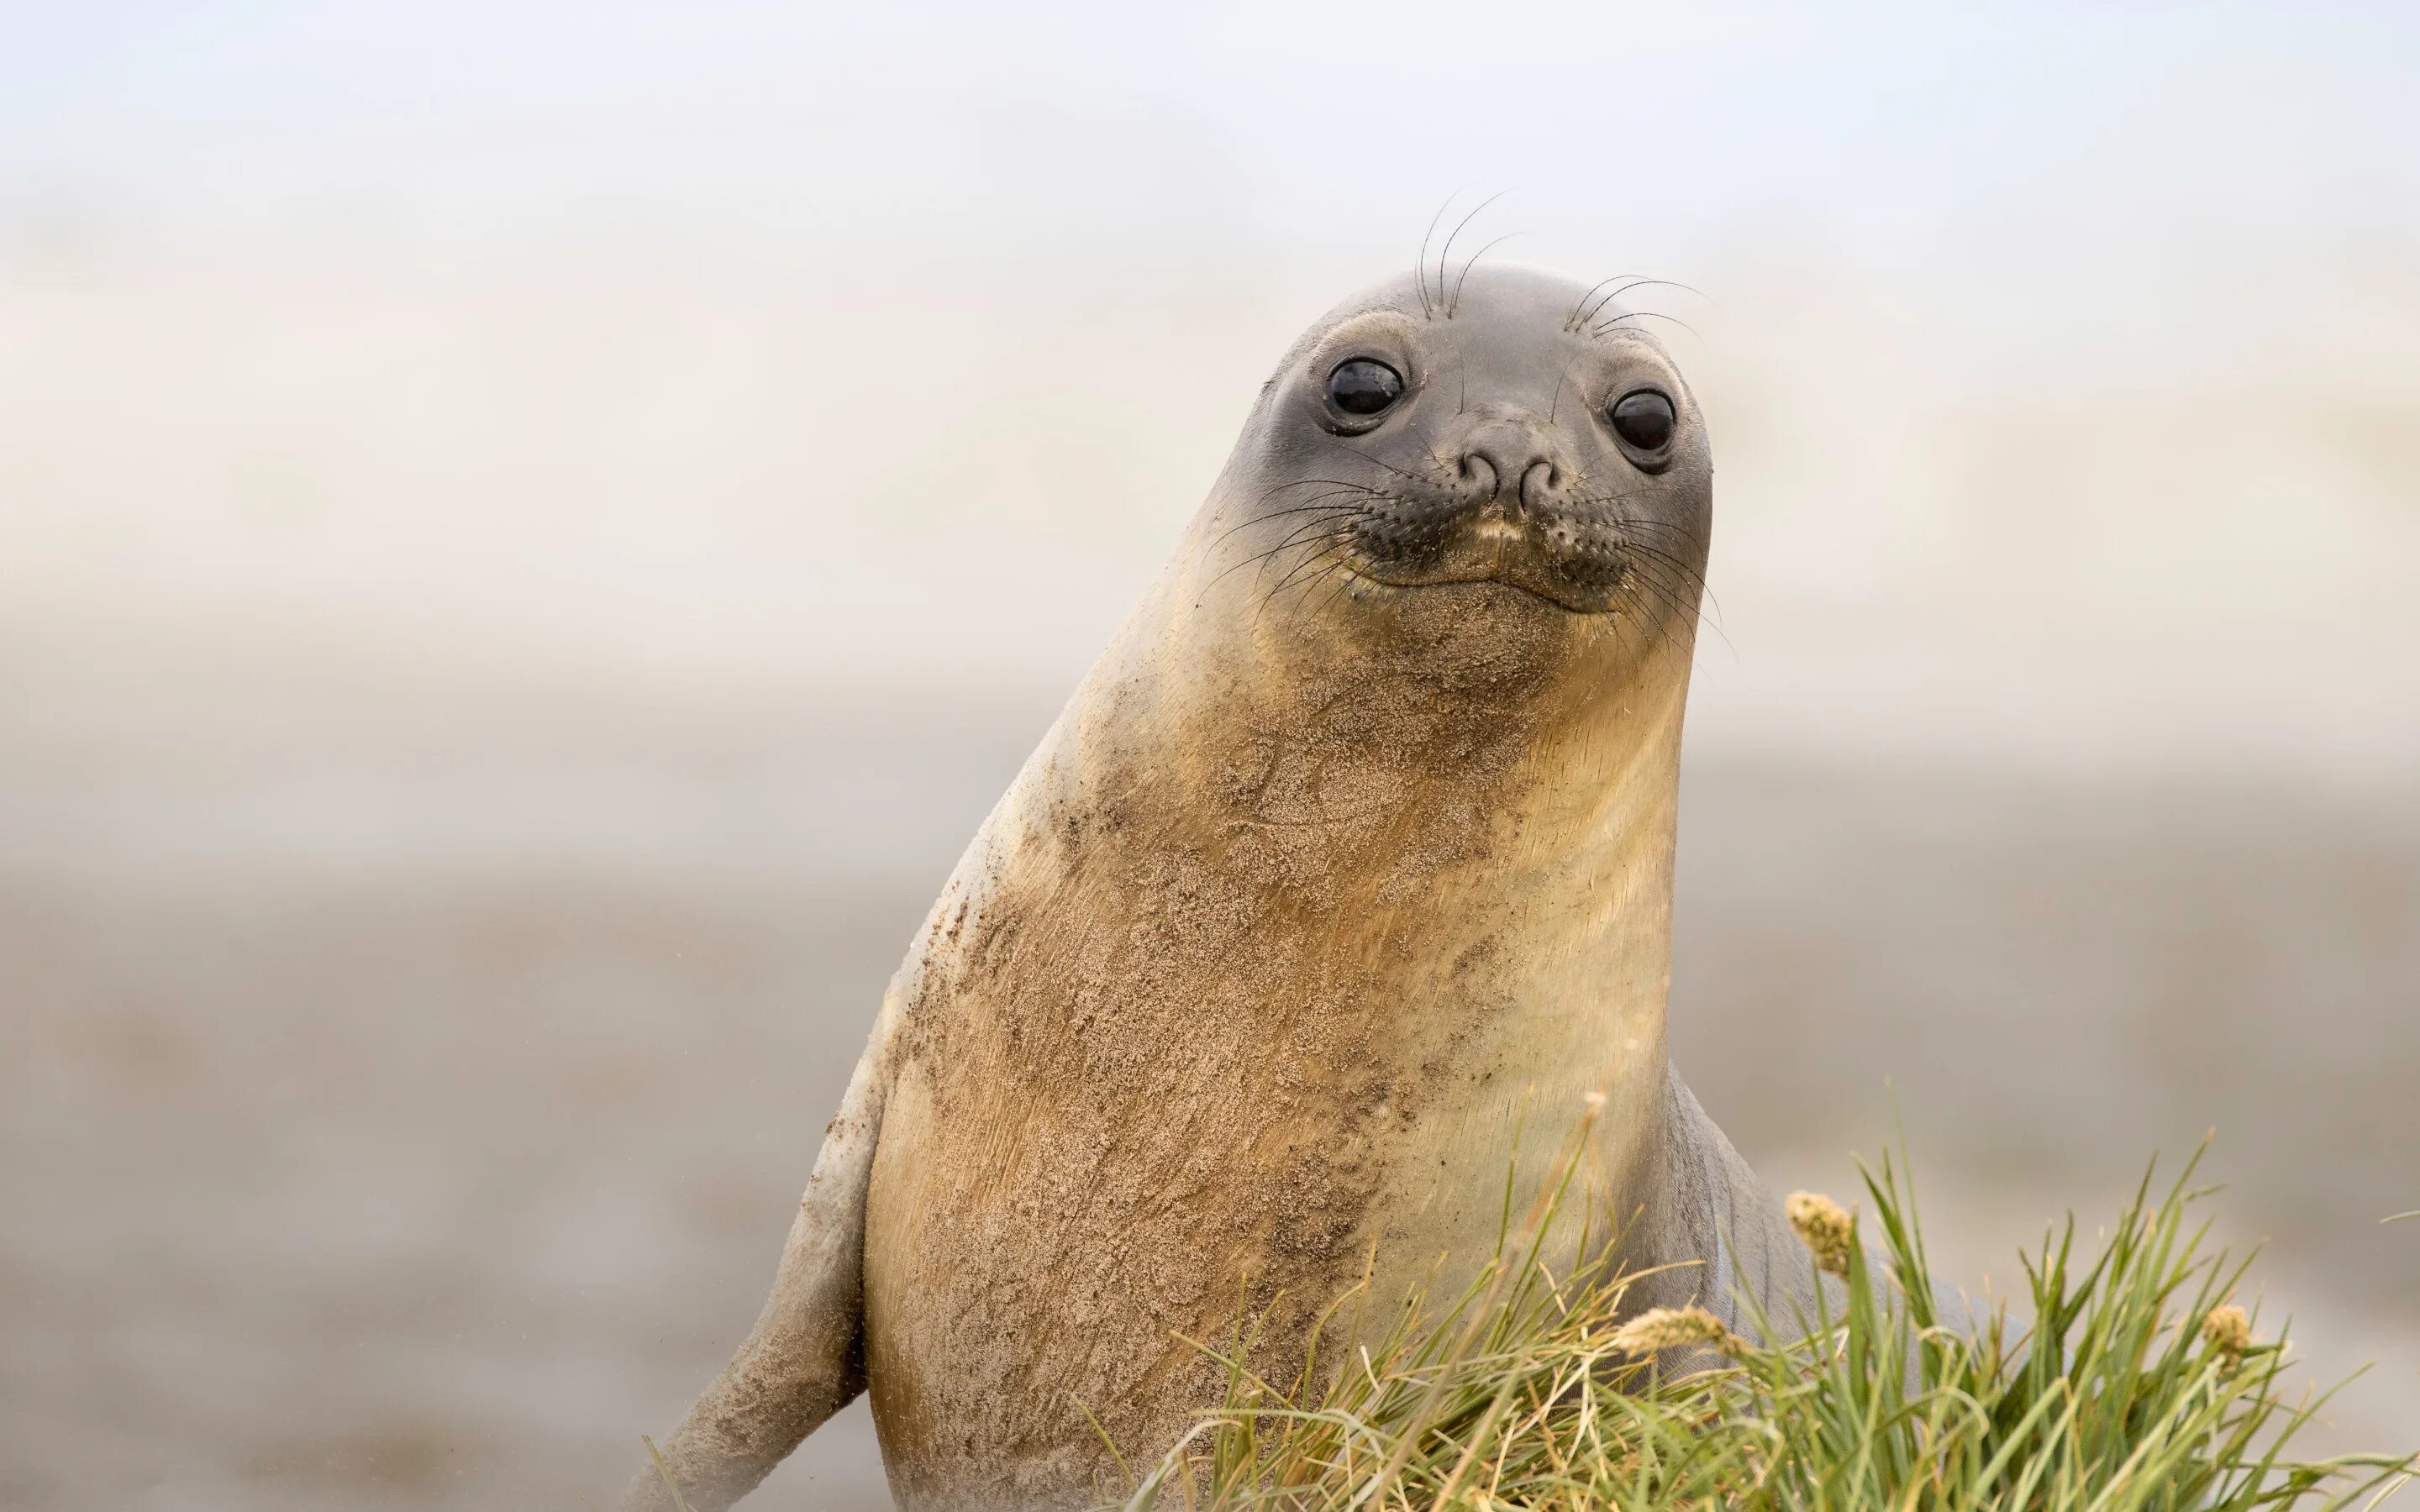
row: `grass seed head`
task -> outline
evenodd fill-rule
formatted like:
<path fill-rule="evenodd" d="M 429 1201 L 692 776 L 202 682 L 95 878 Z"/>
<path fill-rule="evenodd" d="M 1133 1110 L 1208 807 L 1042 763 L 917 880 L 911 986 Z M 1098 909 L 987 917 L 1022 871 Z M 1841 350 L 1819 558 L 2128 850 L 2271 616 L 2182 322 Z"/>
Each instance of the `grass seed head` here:
<path fill-rule="evenodd" d="M 1745 1346 L 1718 1318 L 1699 1305 L 1691 1304 L 1678 1308 L 1657 1307 L 1643 1312 L 1616 1330 L 1611 1339 L 1613 1346 L 1632 1355 L 1650 1355 L 1667 1349 L 1702 1345 L 1734 1355 L 1742 1351 Z"/>
<path fill-rule="evenodd" d="M 1829 1196 L 1800 1191 L 1790 1196 L 1784 1208 L 1790 1226 L 1813 1257 L 1818 1269 L 1843 1277 L 1848 1273 L 1850 1256 L 1856 1242 L 1854 1218 Z"/>
<path fill-rule="evenodd" d="M 2212 1350 L 2224 1356 L 2231 1364 L 2241 1359 L 2252 1344 L 2251 1326 L 2247 1313 L 2242 1307 L 2229 1304 L 2212 1308 L 2201 1321 L 2200 1332 L 2204 1340 Z"/>

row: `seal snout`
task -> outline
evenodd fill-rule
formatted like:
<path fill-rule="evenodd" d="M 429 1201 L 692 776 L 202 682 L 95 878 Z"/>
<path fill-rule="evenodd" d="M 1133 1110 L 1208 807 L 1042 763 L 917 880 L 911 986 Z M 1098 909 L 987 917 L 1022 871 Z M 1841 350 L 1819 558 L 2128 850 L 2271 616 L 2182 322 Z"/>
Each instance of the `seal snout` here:
<path fill-rule="evenodd" d="M 1565 471 L 1546 431 L 1535 419 L 1523 415 L 1489 419 L 1479 424 L 1464 438 L 1456 471 L 1464 486 L 1464 502 L 1466 507 L 1497 503 L 1507 515 L 1539 509 L 1549 492 L 1561 484 Z"/>
<path fill-rule="evenodd" d="M 1517 405 L 1495 403 L 1457 414 L 1431 443 L 1424 470 L 1380 462 L 1390 484 L 1348 532 L 1356 573 L 1402 588 L 1490 581 L 1513 588 L 1575 613 L 1607 610 L 1621 566 L 1616 536 L 1592 517 L 1590 501 L 1573 497 L 1584 479 L 1567 440 L 1545 415 Z"/>

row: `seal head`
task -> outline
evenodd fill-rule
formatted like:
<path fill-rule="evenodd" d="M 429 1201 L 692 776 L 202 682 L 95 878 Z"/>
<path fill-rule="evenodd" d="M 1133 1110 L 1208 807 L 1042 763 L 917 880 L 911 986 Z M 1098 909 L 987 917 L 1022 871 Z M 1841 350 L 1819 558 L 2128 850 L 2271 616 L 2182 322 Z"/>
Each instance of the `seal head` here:
<path fill-rule="evenodd" d="M 1316 590 L 1365 604 L 1399 592 L 1469 584 L 1500 591 L 1456 596 L 1461 613 L 1619 615 L 1662 630 L 1692 620 L 1710 519 L 1711 458 L 1702 417 L 1677 368 L 1653 336 L 1560 276 L 1515 268 L 1484 270 L 1461 282 L 1450 303 L 1398 282 L 1338 306 L 1297 345 L 1268 386 L 1238 445 L 1228 481 L 1267 480 L 1265 486 L 1228 488 L 1227 527 L 1255 536 L 1261 575 L 1317 604 Z"/>

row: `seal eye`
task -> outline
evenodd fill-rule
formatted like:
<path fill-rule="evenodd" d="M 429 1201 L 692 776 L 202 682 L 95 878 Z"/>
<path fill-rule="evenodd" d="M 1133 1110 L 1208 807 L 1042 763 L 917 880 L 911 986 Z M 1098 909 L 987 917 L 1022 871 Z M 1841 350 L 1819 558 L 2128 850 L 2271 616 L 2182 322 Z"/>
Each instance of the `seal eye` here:
<path fill-rule="evenodd" d="M 1670 443 L 1678 422 L 1672 401 L 1663 393 L 1643 388 L 1624 394 L 1611 406 L 1607 414 L 1613 429 L 1623 441 L 1642 452 L 1658 452 Z"/>
<path fill-rule="evenodd" d="M 1339 365 L 1330 375 L 1327 384 L 1327 397 L 1340 412 L 1357 417 L 1375 416 L 1393 405 L 1404 393 L 1404 381 L 1394 369 L 1373 359 L 1353 359 Z"/>

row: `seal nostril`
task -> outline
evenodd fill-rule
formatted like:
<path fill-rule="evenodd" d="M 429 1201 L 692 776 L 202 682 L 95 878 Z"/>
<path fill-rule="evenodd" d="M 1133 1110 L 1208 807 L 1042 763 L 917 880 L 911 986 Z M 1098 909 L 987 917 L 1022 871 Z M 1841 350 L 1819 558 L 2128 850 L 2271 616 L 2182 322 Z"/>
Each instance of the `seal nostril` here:
<path fill-rule="evenodd" d="M 1529 418 L 1517 415 L 1490 415 L 1474 424 L 1460 446 L 1457 469 L 1463 481 L 1472 488 L 1464 501 L 1468 507 L 1493 501 L 1502 509 L 1533 508 L 1564 480 L 1548 439 Z"/>
<path fill-rule="evenodd" d="M 1559 486 L 1561 480 L 1560 470 L 1551 460 L 1540 459 L 1531 464 L 1521 476 L 1520 500 L 1525 508 L 1537 508 L 1544 497 Z"/>
<path fill-rule="evenodd" d="M 1466 452 L 1459 461 L 1458 471 L 1463 480 L 1476 486 L 1468 491 L 1468 499 L 1474 502 L 1492 498 L 1500 488 L 1501 474 L 1493 460 L 1480 452 Z"/>

